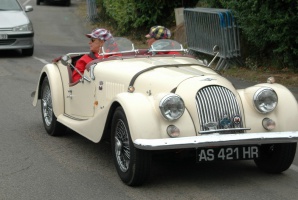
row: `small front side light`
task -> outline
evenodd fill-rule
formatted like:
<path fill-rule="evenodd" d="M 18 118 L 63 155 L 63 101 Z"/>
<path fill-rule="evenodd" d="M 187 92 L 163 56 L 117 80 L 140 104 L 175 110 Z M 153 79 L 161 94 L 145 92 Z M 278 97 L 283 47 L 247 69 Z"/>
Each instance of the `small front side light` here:
<path fill-rule="evenodd" d="M 268 118 L 264 118 L 262 122 L 263 127 L 267 130 L 273 130 L 275 127 L 276 125 L 274 120 L 273 122 L 273 120 Z"/>
<path fill-rule="evenodd" d="M 173 125 L 169 125 L 167 128 L 167 133 L 170 137 L 175 138 L 175 137 L 179 137 L 180 133 L 180 129 Z"/>
<path fill-rule="evenodd" d="M 128 92 L 131 93 L 132 93 L 136 90 L 135 89 L 133 86 L 129 86 L 128 88 Z"/>
<path fill-rule="evenodd" d="M 275 78 L 274 77 L 270 77 L 267 79 L 267 83 L 272 84 L 276 83 L 275 82 Z"/>

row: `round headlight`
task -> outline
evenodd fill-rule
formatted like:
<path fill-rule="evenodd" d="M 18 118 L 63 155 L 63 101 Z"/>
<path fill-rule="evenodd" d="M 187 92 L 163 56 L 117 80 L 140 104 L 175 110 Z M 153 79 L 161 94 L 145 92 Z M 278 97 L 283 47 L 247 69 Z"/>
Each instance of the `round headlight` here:
<path fill-rule="evenodd" d="M 183 101 L 181 97 L 175 94 L 169 94 L 162 98 L 159 105 L 161 113 L 166 119 L 171 121 L 174 120 L 178 119 L 183 115 L 185 108 L 184 102 Z"/>
<path fill-rule="evenodd" d="M 274 110 L 277 105 L 278 101 L 278 98 L 276 93 L 273 89 L 269 88 L 260 88 L 254 95 L 254 104 L 257 110 L 262 113 L 268 113 Z"/>

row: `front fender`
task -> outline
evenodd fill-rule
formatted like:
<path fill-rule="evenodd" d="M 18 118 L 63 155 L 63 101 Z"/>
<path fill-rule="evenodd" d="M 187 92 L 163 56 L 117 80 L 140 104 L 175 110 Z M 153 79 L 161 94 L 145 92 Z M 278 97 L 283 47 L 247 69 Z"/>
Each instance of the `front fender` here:
<path fill-rule="evenodd" d="M 276 128 L 272 131 L 284 132 L 285 131 L 298 131 L 298 125 L 297 121 L 298 117 L 298 107 L 297 102 L 293 94 L 285 87 L 279 84 L 271 84 L 263 83 L 265 84 L 260 84 L 244 89 L 238 90 L 239 96 L 240 94 L 242 100 L 242 104 L 244 108 L 246 127 L 250 127 L 252 129 L 247 132 L 264 132 L 265 130 L 262 125 L 262 120 L 265 118 L 269 118 L 274 120 L 276 124 Z M 271 113 L 263 114 L 257 111 L 254 106 L 253 97 L 256 91 L 262 87 L 269 87 L 275 90 L 278 96 L 278 103 L 276 108 Z"/>
<path fill-rule="evenodd" d="M 33 101 L 33 106 L 36 106 L 39 99 L 41 99 L 41 89 L 43 81 L 45 77 L 48 77 L 49 82 L 51 91 L 52 101 L 53 111 L 56 117 L 64 113 L 63 86 L 59 69 L 58 69 L 57 65 L 53 64 L 48 64 L 43 67 L 43 68 L 40 74 L 39 80 L 36 88 L 35 95 Z"/>
<path fill-rule="evenodd" d="M 162 117 L 158 107 L 159 100 L 158 96 L 147 96 L 143 94 L 139 93 L 122 93 L 116 96 L 116 100 L 120 103 L 124 110 L 128 123 L 132 140 L 134 141 L 137 139 L 153 139 L 170 138 L 167 134 L 166 130 L 169 125 L 174 125 L 180 129 L 180 136 L 195 136 L 196 133 L 193 122 L 190 116 L 188 111 L 186 110 L 181 118 L 177 120 L 173 121 L 168 121 Z"/>
<path fill-rule="evenodd" d="M 116 96 L 116 101 L 118 101 L 122 107 L 125 113 L 129 127 L 132 140 L 134 141 L 137 138 L 141 138 L 152 139 L 157 137 L 160 133 L 157 127 L 158 123 L 159 124 L 157 115 L 149 98 L 142 94 L 138 93 L 121 93 Z"/>

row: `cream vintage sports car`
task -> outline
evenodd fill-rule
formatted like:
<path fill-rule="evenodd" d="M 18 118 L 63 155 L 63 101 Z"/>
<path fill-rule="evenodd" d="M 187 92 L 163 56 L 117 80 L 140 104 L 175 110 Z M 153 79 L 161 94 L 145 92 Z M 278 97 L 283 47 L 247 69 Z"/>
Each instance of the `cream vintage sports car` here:
<path fill-rule="evenodd" d="M 118 174 L 123 182 L 131 186 L 142 185 L 150 173 L 151 155 L 160 152 L 174 151 L 195 152 L 195 162 L 200 162 L 252 159 L 260 170 L 272 173 L 279 173 L 288 169 L 292 163 L 295 155 L 298 136 L 298 111 L 296 99 L 286 87 L 276 83 L 271 76 L 266 83 L 259 84 L 243 89 L 235 89 L 232 83 L 202 62 L 187 54 L 186 50 L 179 44 L 172 40 L 157 40 L 149 50 L 141 49 L 135 49 L 133 44 L 125 38 L 115 38 L 111 41 L 107 41 L 103 48 L 103 54 L 108 58 L 94 60 L 88 64 L 82 77 L 78 82 L 72 83 L 71 71 L 75 69 L 75 61 L 86 53 L 70 53 L 57 59 L 43 67 L 34 96 L 33 105 L 36 106 L 39 98 L 41 102 L 42 119 L 47 133 L 53 136 L 63 134 L 67 127 L 96 143 L 107 137 L 111 143 L 113 157 Z M 115 48 L 113 50 L 109 49 L 112 43 Z"/>

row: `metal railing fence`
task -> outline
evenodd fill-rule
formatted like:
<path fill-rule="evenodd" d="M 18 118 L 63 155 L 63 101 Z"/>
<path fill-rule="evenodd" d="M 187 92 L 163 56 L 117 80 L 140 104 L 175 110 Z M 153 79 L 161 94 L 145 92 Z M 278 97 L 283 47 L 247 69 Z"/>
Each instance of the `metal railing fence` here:
<path fill-rule="evenodd" d="M 215 69 L 218 70 L 225 69 L 233 63 L 240 63 L 239 59 L 240 55 L 240 44 L 239 29 L 233 16 L 230 10 L 225 9 L 207 8 L 201 8 L 190 8 L 184 9 L 184 16 L 186 35 L 188 47 L 191 50 L 211 55 L 214 55 L 213 48 L 216 44 L 220 48 L 219 56 L 220 58 Z"/>

